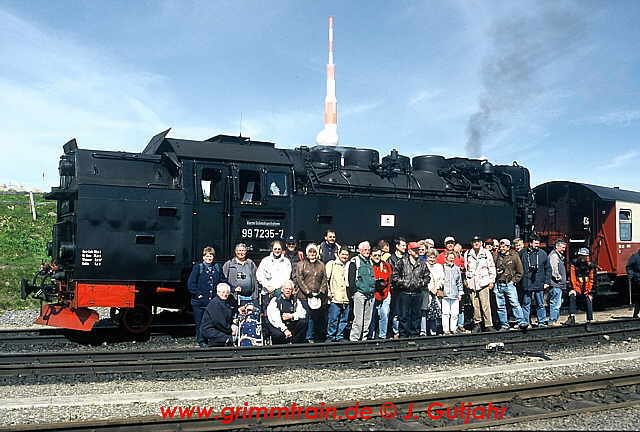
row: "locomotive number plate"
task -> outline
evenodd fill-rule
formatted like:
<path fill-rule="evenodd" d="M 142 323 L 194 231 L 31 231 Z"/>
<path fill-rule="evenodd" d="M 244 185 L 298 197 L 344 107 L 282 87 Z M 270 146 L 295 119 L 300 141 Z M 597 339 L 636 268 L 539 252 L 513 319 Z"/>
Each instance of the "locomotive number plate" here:
<path fill-rule="evenodd" d="M 241 238 L 249 238 L 266 239 L 270 239 L 283 238 L 284 234 L 284 229 L 272 229 L 250 228 L 243 228 L 241 231 Z"/>

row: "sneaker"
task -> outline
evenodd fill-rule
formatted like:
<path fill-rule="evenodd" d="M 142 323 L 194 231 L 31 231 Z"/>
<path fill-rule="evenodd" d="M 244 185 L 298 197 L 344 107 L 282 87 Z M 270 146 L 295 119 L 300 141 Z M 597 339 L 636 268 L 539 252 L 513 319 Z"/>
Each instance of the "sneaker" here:
<path fill-rule="evenodd" d="M 399 334 L 395 334 L 393 337 L 393 339 L 397 340 L 400 339 L 400 335 Z"/>
<path fill-rule="evenodd" d="M 467 328 L 461 327 L 459 327 L 455 330 L 457 331 L 452 331 L 452 334 L 458 333 L 461 334 L 471 333 L 471 331 L 466 329 Z"/>
<path fill-rule="evenodd" d="M 506 332 L 510 330 L 512 328 L 508 326 L 503 326 L 498 329 L 498 332 Z"/>
<path fill-rule="evenodd" d="M 312 339 L 306 341 L 308 342 L 306 343 L 313 344 L 316 342 Z"/>
<path fill-rule="evenodd" d="M 522 323 L 518 325 L 518 327 L 520 330 L 524 330 L 528 328 L 529 326 L 529 324 L 527 323 Z"/>
<path fill-rule="evenodd" d="M 557 321 L 553 321 L 548 324 L 549 327 L 560 327 L 563 325 Z"/>
<path fill-rule="evenodd" d="M 546 328 L 548 327 L 547 323 L 539 323 L 537 326 L 537 328 Z"/>
<path fill-rule="evenodd" d="M 574 326 L 576 325 L 575 316 L 573 315 L 569 315 L 569 316 L 566 321 L 565 321 L 563 325 L 566 326 Z"/>
<path fill-rule="evenodd" d="M 424 337 L 426 336 L 426 332 L 421 331 L 419 335 L 420 337 Z"/>

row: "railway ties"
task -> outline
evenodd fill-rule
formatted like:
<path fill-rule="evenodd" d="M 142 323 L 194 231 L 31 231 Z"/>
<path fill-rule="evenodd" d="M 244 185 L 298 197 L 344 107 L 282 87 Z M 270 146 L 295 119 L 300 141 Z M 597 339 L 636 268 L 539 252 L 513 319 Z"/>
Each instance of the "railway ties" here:
<path fill-rule="evenodd" d="M 541 329 L 526 332 L 490 333 L 364 342 L 356 343 L 283 345 L 254 348 L 186 349 L 117 351 L 73 351 L 0 354 L 0 376 L 8 377 L 41 376 L 73 376 L 124 373 L 153 373 L 190 371 L 207 369 L 212 371 L 243 368 L 276 367 L 297 365 L 320 366 L 331 364 L 368 364 L 376 362 L 402 362 L 448 355 L 453 356 L 484 351 L 502 351 L 507 354 L 524 355 L 545 358 L 544 352 L 533 350 L 538 347 L 543 351 L 546 346 L 559 346 L 566 342 L 586 342 L 606 338 L 620 339 L 640 335 L 640 320 L 605 322 L 594 324 L 592 331 L 586 333 L 583 327 Z"/>

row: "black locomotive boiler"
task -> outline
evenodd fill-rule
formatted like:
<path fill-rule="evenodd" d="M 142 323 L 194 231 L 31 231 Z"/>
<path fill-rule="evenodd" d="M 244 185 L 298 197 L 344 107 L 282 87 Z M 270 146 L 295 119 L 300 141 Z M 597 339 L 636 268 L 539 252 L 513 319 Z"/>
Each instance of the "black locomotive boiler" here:
<path fill-rule="evenodd" d="M 200 260 L 203 247 L 211 244 L 216 250 L 216 259 L 224 260 L 232 256 L 234 243 L 245 242 L 254 261 L 269 253 L 269 242 L 293 234 L 302 245 L 320 239 L 327 228 L 336 230 L 340 243 L 352 250 L 364 239 L 374 241 L 402 236 L 411 239 L 430 237 L 439 242 L 452 233 L 464 242 L 476 234 L 511 237 L 529 232 L 534 208 L 527 169 L 519 166 L 497 166 L 483 160 L 426 155 L 409 158 L 394 151 L 380 159 L 378 151 L 363 148 L 318 146 L 281 149 L 269 142 L 253 141 L 248 138 L 221 135 L 202 141 L 167 138 L 168 130 L 153 137 L 142 153 L 132 153 L 78 149 L 75 139 L 65 143 L 59 165 L 60 186 L 52 188 L 45 198 L 57 201 L 57 217 L 49 250 L 51 265 L 39 272 L 39 278 L 22 282 L 22 296 L 32 295 L 44 301 L 38 323 L 78 330 L 90 331 L 99 317 L 92 307 L 110 307 L 122 328 L 131 333 L 145 332 L 151 324 L 153 306 L 189 308 L 186 279 L 193 263 Z"/>

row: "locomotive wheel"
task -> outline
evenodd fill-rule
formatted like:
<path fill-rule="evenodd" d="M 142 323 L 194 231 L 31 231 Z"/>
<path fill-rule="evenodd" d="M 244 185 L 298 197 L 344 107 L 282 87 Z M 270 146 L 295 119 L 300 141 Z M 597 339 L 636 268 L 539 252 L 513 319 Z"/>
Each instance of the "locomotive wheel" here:
<path fill-rule="evenodd" d="M 150 328 L 153 318 L 151 310 L 147 305 L 139 305 L 133 308 L 122 308 L 119 312 L 121 328 L 132 334 L 141 334 L 147 332 Z"/>

